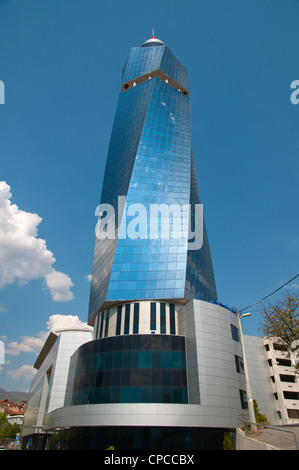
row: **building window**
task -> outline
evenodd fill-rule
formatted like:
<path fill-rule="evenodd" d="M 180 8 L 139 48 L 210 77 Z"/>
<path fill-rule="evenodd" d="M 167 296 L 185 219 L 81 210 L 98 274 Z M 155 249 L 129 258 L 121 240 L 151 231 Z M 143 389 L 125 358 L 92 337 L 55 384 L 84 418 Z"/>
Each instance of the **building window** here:
<path fill-rule="evenodd" d="M 291 360 L 286 359 L 282 358 L 277 358 L 276 361 L 278 366 L 282 366 L 291 367 Z"/>
<path fill-rule="evenodd" d="M 299 400 L 299 392 L 285 391 L 283 391 L 283 395 L 285 399 L 295 400 Z"/>
<path fill-rule="evenodd" d="M 125 307 L 125 321 L 124 330 L 124 334 L 129 334 L 130 318 L 130 304 L 126 304 Z"/>
<path fill-rule="evenodd" d="M 231 329 L 232 339 L 239 342 L 240 341 L 239 330 L 239 329 L 235 327 L 235 326 L 231 324 Z"/>
<path fill-rule="evenodd" d="M 299 419 L 299 410 L 291 409 L 287 409 L 288 417 L 291 419 Z"/>
<path fill-rule="evenodd" d="M 160 332 L 161 334 L 165 334 L 166 332 L 166 304 L 163 302 L 164 303 L 160 303 Z"/>
<path fill-rule="evenodd" d="M 156 331 L 156 303 L 151 303 L 150 306 L 150 330 L 152 331 Z"/>
<path fill-rule="evenodd" d="M 105 311 L 102 311 L 100 315 L 101 315 L 100 326 L 99 338 L 102 338 L 103 334 L 104 319 Z"/>
<path fill-rule="evenodd" d="M 94 335 L 95 339 L 97 339 L 99 334 L 100 320 L 100 316 L 99 314 L 96 318 L 95 325 Z"/>
<path fill-rule="evenodd" d="M 120 304 L 117 308 L 117 316 L 116 331 L 116 335 L 120 335 L 121 329 L 122 310 L 122 306 Z"/>
<path fill-rule="evenodd" d="M 170 334 L 174 335 L 176 334 L 175 321 L 175 306 L 174 304 L 170 304 Z"/>
<path fill-rule="evenodd" d="M 48 369 L 46 373 L 46 377 L 47 381 L 46 382 L 47 391 L 46 406 L 46 410 L 48 410 L 48 409 L 50 398 L 51 393 L 50 392 L 51 379 L 52 375 L 52 364 L 49 369 Z"/>
<path fill-rule="evenodd" d="M 287 352 L 288 350 L 288 346 L 285 344 L 273 343 L 273 346 L 274 350 L 285 351 Z"/>
<path fill-rule="evenodd" d="M 294 375 L 280 374 L 280 381 L 285 382 L 290 382 L 295 383 L 296 381 L 296 376 Z"/>
<path fill-rule="evenodd" d="M 242 409 L 248 409 L 248 405 L 246 391 L 242 390 L 239 390 L 240 395 L 241 405 Z"/>
<path fill-rule="evenodd" d="M 235 355 L 235 359 L 236 369 L 238 373 L 244 373 L 244 368 L 243 359 L 240 357 Z"/>
<path fill-rule="evenodd" d="M 134 306 L 134 312 L 133 329 L 133 334 L 138 334 L 139 332 L 139 303 L 135 303 Z"/>
<path fill-rule="evenodd" d="M 106 312 L 105 326 L 105 330 L 104 335 L 106 338 L 108 334 L 109 323 L 110 315 L 110 309 L 107 309 Z"/>

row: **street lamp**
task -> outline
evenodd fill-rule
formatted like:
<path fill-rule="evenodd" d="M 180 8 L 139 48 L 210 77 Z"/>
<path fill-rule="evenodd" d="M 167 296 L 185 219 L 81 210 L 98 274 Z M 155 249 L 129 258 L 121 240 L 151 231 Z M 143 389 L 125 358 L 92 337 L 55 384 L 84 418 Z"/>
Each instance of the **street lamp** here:
<path fill-rule="evenodd" d="M 248 404 L 249 417 L 251 422 L 251 430 L 256 433 L 257 429 L 256 424 L 255 425 L 256 420 L 255 416 L 253 400 L 252 395 L 250 383 L 247 363 L 245 350 L 242 330 L 241 323 L 241 318 L 248 317 L 252 314 L 248 313 L 241 314 L 241 311 L 237 311 L 238 324 L 239 328 L 240 336 L 240 340 L 243 358 L 244 372 L 245 376 L 246 392 L 247 396 Z"/>

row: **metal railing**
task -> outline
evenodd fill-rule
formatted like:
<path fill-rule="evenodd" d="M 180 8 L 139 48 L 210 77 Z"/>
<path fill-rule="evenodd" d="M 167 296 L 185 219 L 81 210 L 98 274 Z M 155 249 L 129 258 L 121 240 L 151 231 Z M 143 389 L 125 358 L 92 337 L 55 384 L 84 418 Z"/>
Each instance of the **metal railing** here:
<path fill-rule="evenodd" d="M 281 432 L 292 433 L 293 435 L 297 451 L 298 449 L 299 451 L 299 447 L 296 435 L 294 431 L 283 429 L 276 427 L 271 426 L 269 425 L 265 425 L 258 423 L 251 422 L 245 419 L 241 418 L 240 419 L 244 424 L 244 429 L 246 437 L 247 437 L 247 430 L 246 423 L 255 425 L 258 427 L 263 427 L 269 429 L 273 429 Z"/>

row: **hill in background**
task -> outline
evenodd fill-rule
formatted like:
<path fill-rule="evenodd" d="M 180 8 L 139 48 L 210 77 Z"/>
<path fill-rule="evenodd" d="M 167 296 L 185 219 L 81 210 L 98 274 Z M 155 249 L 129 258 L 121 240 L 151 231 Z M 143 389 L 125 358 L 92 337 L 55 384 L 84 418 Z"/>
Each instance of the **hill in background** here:
<path fill-rule="evenodd" d="M 25 392 L 13 391 L 7 391 L 1 388 L 0 389 L 0 400 L 3 399 L 7 399 L 12 401 L 15 403 L 19 403 L 23 401 L 27 401 L 29 396 L 29 393 Z"/>

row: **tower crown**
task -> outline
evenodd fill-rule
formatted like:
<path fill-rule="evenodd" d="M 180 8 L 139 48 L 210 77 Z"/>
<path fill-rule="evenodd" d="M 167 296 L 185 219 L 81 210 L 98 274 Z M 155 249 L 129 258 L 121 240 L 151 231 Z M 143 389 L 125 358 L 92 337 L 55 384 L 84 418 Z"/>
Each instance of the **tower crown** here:
<path fill-rule="evenodd" d="M 150 78 L 158 77 L 186 95 L 189 96 L 189 89 L 186 69 L 178 60 L 164 43 L 154 35 L 139 47 L 132 47 L 129 56 L 123 69 L 121 90 L 124 91 L 142 83 Z M 158 47 L 148 47 L 150 46 L 160 46 Z"/>
<path fill-rule="evenodd" d="M 152 37 L 146 41 L 141 45 L 141 47 L 156 46 L 166 45 L 160 39 L 156 38 L 154 32 L 154 28 L 153 30 Z"/>

